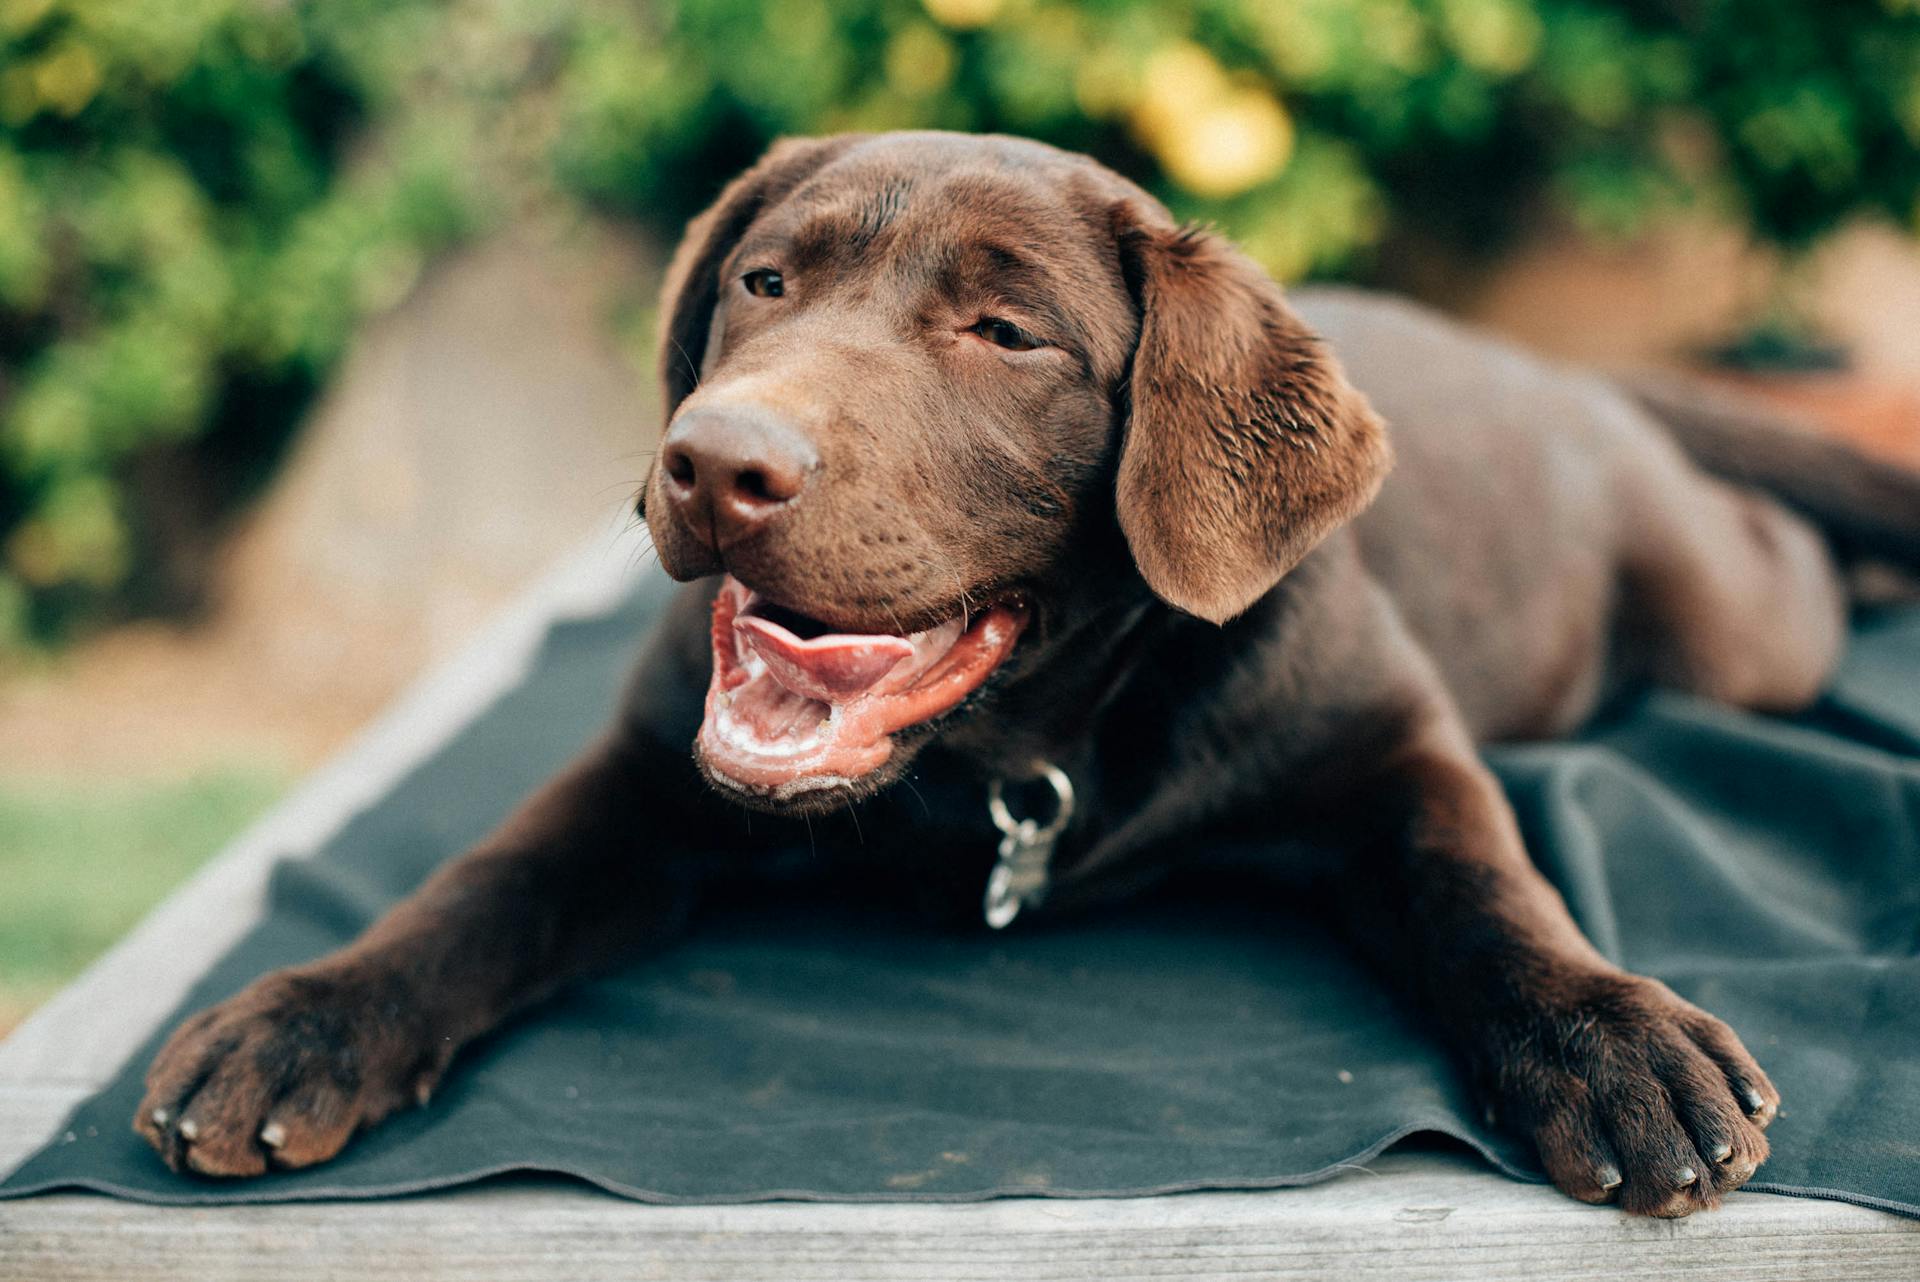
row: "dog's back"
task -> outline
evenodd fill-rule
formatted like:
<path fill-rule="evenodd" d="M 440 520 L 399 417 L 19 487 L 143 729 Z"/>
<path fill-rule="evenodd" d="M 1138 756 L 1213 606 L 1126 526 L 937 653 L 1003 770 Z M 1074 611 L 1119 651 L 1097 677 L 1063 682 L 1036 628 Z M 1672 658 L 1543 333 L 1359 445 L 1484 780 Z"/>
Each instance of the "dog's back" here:
<path fill-rule="evenodd" d="M 1302 290 L 1294 301 L 1391 426 L 1398 463 L 1375 505 L 1354 526 L 1368 565 L 1443 671 L 1477 732 L 1485 739 L 1548 735 L 1573 729 L 1618 684 L 1650 677 L 1736 703 L 1786 709 L 1813 698 L 1838 654 L 1844 601 L 1834 563 L 1869 554 L 1920 567 L 1920 479 L 1676 376 L 1624 383 L 1558 366 L 1411 304 L 1351 290 Z"/>

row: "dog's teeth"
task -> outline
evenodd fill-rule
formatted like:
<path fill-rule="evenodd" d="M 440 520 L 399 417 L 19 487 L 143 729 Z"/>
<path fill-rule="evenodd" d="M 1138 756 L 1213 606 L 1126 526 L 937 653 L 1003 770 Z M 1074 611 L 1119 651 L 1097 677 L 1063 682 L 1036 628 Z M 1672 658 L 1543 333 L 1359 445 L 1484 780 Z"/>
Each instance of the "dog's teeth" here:
<path fill-rule="evenodd" d="M 266 1124 L 259 1134 L 259 1141 L 267 1147 L 277 1149 L 283 1146 L 287 1138 L 284 1126 L 277 1121 Z"/>
<path fill-rule="evenodd" d="M 199 1129 L 196 1122 L 190 1118 L 180 1120 L 178 1131 L 181 1137 L 191 1142 L 197 1139 L 199 1133 Z"/>

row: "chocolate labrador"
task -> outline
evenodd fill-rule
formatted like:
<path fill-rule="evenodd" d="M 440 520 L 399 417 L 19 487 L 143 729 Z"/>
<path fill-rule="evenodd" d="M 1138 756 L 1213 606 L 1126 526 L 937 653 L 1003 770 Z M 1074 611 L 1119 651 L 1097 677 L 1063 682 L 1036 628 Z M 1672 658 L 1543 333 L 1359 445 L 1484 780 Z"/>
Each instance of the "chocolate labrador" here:
<path fill-rule="evenodd" d="M 992 925 L 1100 902 L 1227 846 L 1260 848 L 1268 873 L 1328 896 L 1353 945 L 1447 1036 L 1491 1116 L 1532 1138 L 1553 1181 L 1572 1197 L 1665 1217 L 1713 1206 L 1760 1165 L 1780 1097 L 1733 1030 L 1655 981 L 1625 972 L 1588 943 L 1528 854 L 1477 743 L 1570 732 L 1617 689 L 1652 680 L 1752 709 L 1793 711 L 1817 697 L 1844 641 L 1846 567 L 1866 556 L 1920 565 L 1920 480 L 1676 383 L 1625 386 L 1552 366 L 1407 304 L 1356 292 L 1283 292 L 1218 235 L 1177 224 L 1145 192 L 1087 159 L 1015 138 L 920 133 L 783 141 L 693 222 L 670 270 L 662 318 L 666 431 L 641 503 L 661 564 L 689 586 L 651 642 L 609 731 L 490 835 L 338 953 L 271 975 L 181 1026 L 156 1059 L 135 1125 L 177 1169 L 234 1177 L 327 1160 L 360 1128 L 428 1097 L 459 1048 L 567 981 L 669 939 L 744 850 L 791 841 L 783 822 L 739 823 L 738 808 L 796 818 L 858 805 L 866 850 Z M 906 777 L 975 798 L 979 822 L 930 823 L 897 800 Z"/>

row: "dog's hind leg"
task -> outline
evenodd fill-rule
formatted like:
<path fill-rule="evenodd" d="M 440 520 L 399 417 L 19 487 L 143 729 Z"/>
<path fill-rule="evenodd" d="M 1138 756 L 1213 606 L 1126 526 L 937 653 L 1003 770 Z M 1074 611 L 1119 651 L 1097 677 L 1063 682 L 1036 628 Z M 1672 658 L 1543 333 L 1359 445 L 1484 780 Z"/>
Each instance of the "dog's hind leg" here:
<path fill-rule="evenodd" d="M 1816 699 L 1829 678 L 1844 645 L 1847 592 L 1827 544 L 1811 524 L 1768 497 L 1699 473 L 1675 458 L 1675 472 L 1655 485 L 1636 487 L 1637 502 L 1629 516 L 1624 567 L 1623 636 L 1648 675 L 1658 683 L 1742 707 L 1781 712 L 1802 709 Z"/>

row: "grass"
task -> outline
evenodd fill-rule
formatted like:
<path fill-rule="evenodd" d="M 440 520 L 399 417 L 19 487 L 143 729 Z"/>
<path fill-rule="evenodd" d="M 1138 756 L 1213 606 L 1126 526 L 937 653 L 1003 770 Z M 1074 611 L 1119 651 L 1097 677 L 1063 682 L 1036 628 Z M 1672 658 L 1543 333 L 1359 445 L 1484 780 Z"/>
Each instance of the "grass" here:
<path fill-rule="evenodd" d="M 206 770 L 183 779 L 89 781 L 71 777 L 46 778 L 16 777 L 0 780 L 0 1035 L 120 937 L 152 906 L 226 843 L 283 791 L 290 778 L 283 772 L 245 766 Z"/>

